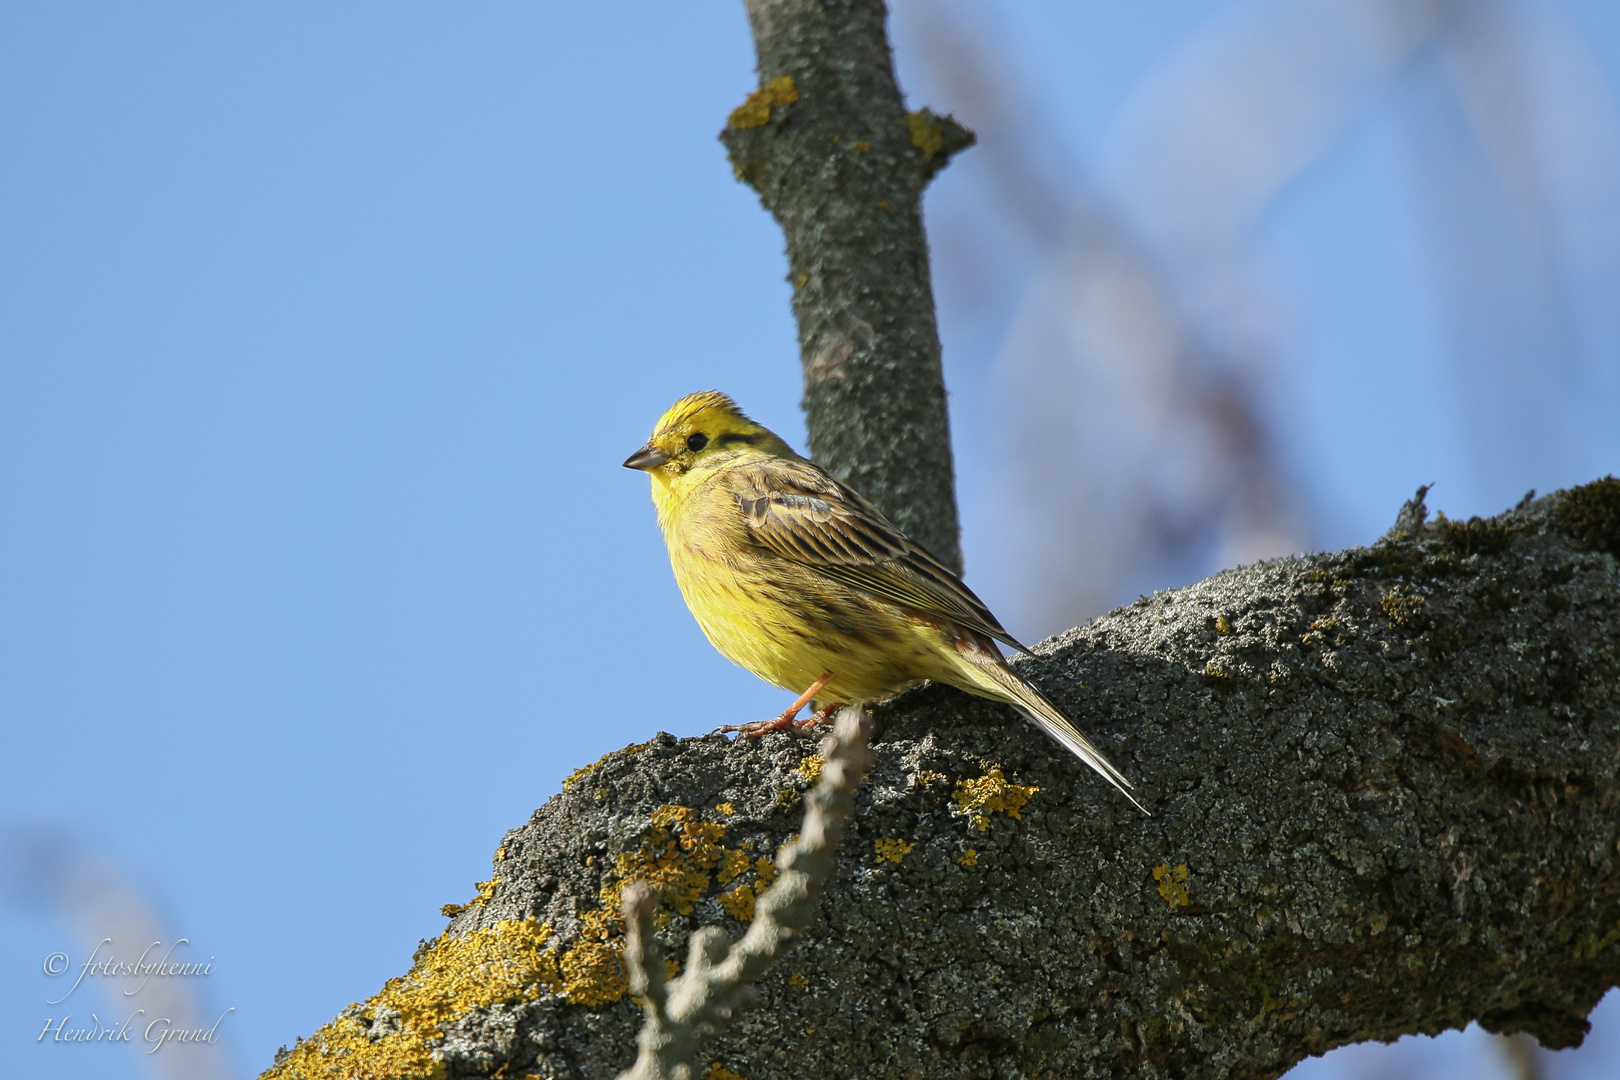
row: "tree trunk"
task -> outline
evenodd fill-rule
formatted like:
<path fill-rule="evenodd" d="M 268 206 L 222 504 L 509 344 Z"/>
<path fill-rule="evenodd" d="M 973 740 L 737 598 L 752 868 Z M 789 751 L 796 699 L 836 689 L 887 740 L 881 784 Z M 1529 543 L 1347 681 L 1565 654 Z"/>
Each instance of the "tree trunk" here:
<path fill-rule="evenodd" d="M 921 210 L 921 190 L 952 153 L 970 144 L 973 136 L 953 121 L 922 111 L 908 115 L 893 74 L 882 0 L 747 0 L 757 51 L 761 89 L 733 113 L 722 135 L 738 176 L 752 185 L 785 233 L 805 384 L 804 401 L 812 456 L 867 497 L 907 533 L 958 573 L 962 569 L 946 399 Z"/>

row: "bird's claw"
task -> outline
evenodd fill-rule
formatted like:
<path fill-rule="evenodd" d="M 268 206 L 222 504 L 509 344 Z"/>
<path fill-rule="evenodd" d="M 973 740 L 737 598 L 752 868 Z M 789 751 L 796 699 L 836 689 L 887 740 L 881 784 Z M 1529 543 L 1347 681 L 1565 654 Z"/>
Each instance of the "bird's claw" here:
<path fill-rule="evenodd" d="M 801 721 L 796 720 L 797 708 L 770 719 L 737 725 L 722 725 L 715 729 L 716 734 L 737 733 L 741 738 L 750 739 L 757 738 L 774 731 L 782 731 L 796 736 L 810 737 L 816 734 L 816 729 L 829 721 L 837 707 L 830 707 L 816 711 Z"/>

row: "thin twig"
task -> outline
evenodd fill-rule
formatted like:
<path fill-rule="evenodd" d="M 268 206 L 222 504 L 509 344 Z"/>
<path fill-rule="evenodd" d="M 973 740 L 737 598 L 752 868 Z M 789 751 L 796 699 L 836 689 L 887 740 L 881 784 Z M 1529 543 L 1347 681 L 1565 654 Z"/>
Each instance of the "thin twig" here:
<path fill-rule="evenodd" d="M 816 899 L 833 871 L 835 853 L 854 803 L 854 792 L 868 765 L 869 716 L 860 707 L 847 707 L 839 712 L 833 733 L 820 748 L 825 760 L 817 786 L 805 798 L 806 812 L 799 837 L 779 851 L 777 880 L 756 903 L 754 921 L 740 942 L 732 944 L 723 930 L 708 926 L 693 933 L 685 972 L 666 984 L 662 954 L 652 931 L 657 902 L 652 890 L 639 880 L 625 889 L 622 912 L 628 929 L 625 951 L 632 993 L 641 999 L 646 1018 L 639 1037 L 639 1059 L 618 1080 L 693 1080 L 695 1055 L 702 1044 L 725 1028 L 737 1010 L 752 997 L 752 987 L 791 941 L 812 924 Z"/>

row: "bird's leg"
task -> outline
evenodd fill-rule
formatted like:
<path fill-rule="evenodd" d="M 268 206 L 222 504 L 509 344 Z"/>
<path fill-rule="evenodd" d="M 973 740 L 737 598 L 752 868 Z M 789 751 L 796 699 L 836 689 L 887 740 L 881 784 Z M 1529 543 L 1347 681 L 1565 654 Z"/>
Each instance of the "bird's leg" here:
<path fill-rule="evenodd" d="M 770 720 L 753 722 L 740 725 L 723 725 L 715 730 L 719 733 L 738 732 L 743 738 L 755 738 L 772 731 L 784 730 L 796 731 L 795 720 L 801 709 L 814 700 L 817 695 L 833 677 L 833 673 L 829 672 L 824 674 L 814 683 L 787 709 L 777 717 Z"/>
<path fill-rule="evenodd" d="M 798 734 L 809 735 L 817 728 L 831 721 L 838 710 L 844 706 L 840 703 L 833 703 L 817 709 L 809 716 L 802 721 L 793 725 L 794 732 Z"/>

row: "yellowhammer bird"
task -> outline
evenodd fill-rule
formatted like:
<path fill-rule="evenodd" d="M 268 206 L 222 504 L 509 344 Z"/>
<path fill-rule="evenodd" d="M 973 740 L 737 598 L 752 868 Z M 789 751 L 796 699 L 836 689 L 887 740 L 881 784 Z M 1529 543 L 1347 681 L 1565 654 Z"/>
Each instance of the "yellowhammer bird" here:
<path fill-rule="evenodd" d="M 958 577 L 901 532 L 870 503 L 743 414 L 726 394 L 709 390 L 681 398 L 661 417 L 649 441 L 622 464 L 651 474 L 653 499 L 679 588 L 701 628 L 720 653 L 774 685 L 803 694 L 774 720 L 721 728 L 749 736 L 821 723 L 843 704 L 878 699 L 926 679 L 1015 706 L 1139 806 L 1124 776 L 1041 693 L 1008 666 L 996 642 L 1027 653 Z M 799 726 L 794 720 L 807 703 L 816 711 Z"/>

